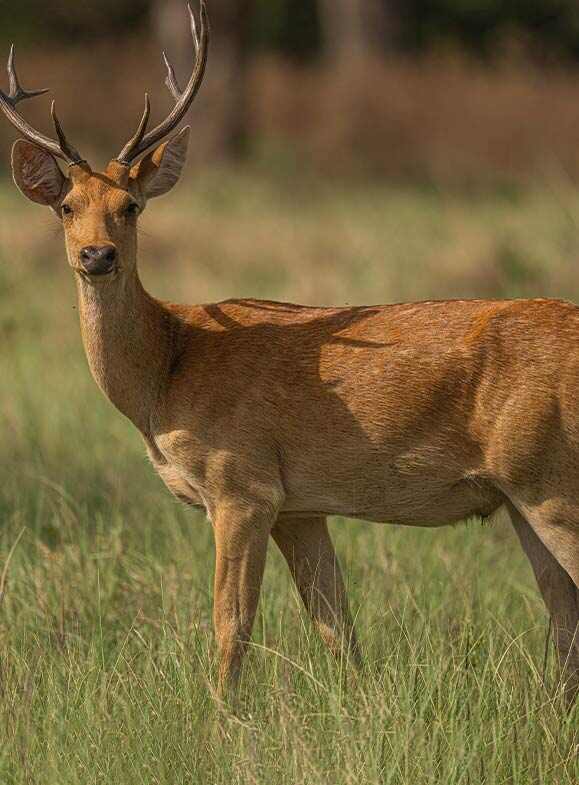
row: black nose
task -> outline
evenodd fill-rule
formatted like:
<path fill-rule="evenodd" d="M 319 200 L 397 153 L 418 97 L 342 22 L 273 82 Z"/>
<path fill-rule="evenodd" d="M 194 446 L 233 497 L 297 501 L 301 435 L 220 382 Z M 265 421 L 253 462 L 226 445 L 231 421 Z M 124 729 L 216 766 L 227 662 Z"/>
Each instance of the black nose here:
<path fill-rule="evenodd" d="M 80 260 L 83 268 L 89 275 L 104 275 L 111 272 L 114 269 L 116 261 L 116 248 L 112 245 L 105 245 L 103 246 L 87 246 L 82 249 L 80 253 Z"/>

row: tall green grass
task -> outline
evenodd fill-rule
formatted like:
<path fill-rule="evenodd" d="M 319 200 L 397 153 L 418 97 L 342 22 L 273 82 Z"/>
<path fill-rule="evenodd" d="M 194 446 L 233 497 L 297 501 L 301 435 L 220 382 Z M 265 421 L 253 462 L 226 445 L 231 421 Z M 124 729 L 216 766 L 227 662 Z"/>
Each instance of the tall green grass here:
<path fill-rule="evenodd" d="M 97 392 L 80 348 L 74 292 L 58 239 L 43 215 L 3 189 L 0 233 L 0 559 L 4 588 L 0 603 L 0 783 L 8 785 L 240 784 L 521 785 L 575 785 L 579 779 L 579 710 L 564 712 L 544 609 L 523 556 L 505 521 L 482 527 L 477 521 L 438 531 L 407 530 L 336 519 L 332 524 L 366 661 L 360 676 L 353 678 L 345 663 L 333 662 L 312 632 L 278 553 L 271 547 L 254 638 L 235 707 L 215 700 L 215 654 L 211 624 L 213 542 L 207 522 L 172 499 L 148 466 L 139 436 Z M 575 197 L 565 191 L 464 199 L 432 192 L 359 187 L 327 189 L 317 186 L 296 201 L 285 190 L 256 176 L 217 174 L 204 176 L 153 212 L 145 225 L 144 275 L 151 289 L 182 301 L 250 293 L 297 300 L 371 301 L 456 293 L 536 294 L 534 287 L 572 296 L 577 246 L 574 231 Z"/>

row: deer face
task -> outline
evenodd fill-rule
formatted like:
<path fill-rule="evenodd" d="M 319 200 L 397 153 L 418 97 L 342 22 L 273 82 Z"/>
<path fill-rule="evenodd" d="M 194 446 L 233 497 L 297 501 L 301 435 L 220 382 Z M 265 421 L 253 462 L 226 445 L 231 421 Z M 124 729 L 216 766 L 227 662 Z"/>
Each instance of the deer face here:
<path fill-rule="evenodd" d="M 119 279 L 136 266 L 137 221 L 148 199 L 166 193 L 178 181 L 185 161 L 189 134 L 188 126 L 170 140 L 165 141 L 183 119 L 201 84 L 206 66 L 209 36 L 206 3 L 201 0 L 201 31 L 198 35 L 193 11 L 188 7 L 196 58 L 195 65 L 186 87 L 181 91 L 172 67 L 164 54 L 167 71 L 166 83 L 175 101 L 175 107 L 159 125 L 147 132 L 150 110 L 149 98 L 146 94 L 144 112 L 134 135 L 102 173 L 94 172 L 65 136 L 52 104 L 52 117 L 58 141 L 50 138 L 32 128 L 16 109 L 19 102 L 47 91 L 43 90 L 28 91 L 21 87 L 15 70 L 13 46 L 8 61 L 10 93 L 0 92 L 0 108 L 24 138 L 14 144 L 12 154 L 13 178 L 23 194 L 33 201 L 50 207 L 62 220 L 70 266 L 85 280 L 96 284 Z M 68 175 L 63 174 L 56 159 L 64 160 L 68 165 Z"/>
<path fill-rule="evenodd" d="M 85 280 L 96 284 L 114 280 L 134 269 L 136 261 L 138 219 L 149 198 L 167 193 L 178 181 L 185 163 L 189 131 L 188 126 L 171 140 L 162 144 L 132 168 L 113 159 L 103 173 L 95 172 L 83 161 L 70 167 L 68 178 L 63 174 L 52 154 L 30 142 L 20 140 L 13 146 L 12 165 L 14 180 L 23 194 L 33 201 L 51 207 L 62 221 L 69 264 L 73 270 Z"/>
<path fill-rule="evenodd" d="M 137 215 L 143 207 L 122 184 L 107 174 L 96 174 L 74 166 L 67 191 L 59 207 L 62 220 L 69 263 L 74 270 L 85 279 L 96 283 L 109 279 L 114 279 L 122 272 L 130 271 L 136 257 Z"/>

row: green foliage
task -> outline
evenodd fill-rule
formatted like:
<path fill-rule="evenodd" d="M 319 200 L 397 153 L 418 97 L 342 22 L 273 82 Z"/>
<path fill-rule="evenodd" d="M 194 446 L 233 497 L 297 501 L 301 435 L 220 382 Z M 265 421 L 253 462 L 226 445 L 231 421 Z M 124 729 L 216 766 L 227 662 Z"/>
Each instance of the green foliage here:
<path fill-rule="evenodd" d="M 499 46 L 508 45 L 510 38 L 522 44 L 529 54 L 551 59 L 564 56 L 579 58 L 579 6 L 572 0 L 426 0 L 409 0 L 399 6 L 402 20 L 402 42 L 405 47 L 416 50 L 422 50 L 438 43 L 453 43 L 473 52 L 489 55 Z"/>
<path fill-rule="evenodd" d="M 0 36 L 2 40 L 22 42 L 31 46 L 46 47 L 51 40 L 68 44 L 111 36 L 126 35 L 128 31 L 133 31 L 146 20 L 152 4 L 150 0 L 99 0 L 99 2 L 72 2 L 72 0 L 58 0 L 48 3 L 40 3 L 35 0 L 19 0 L 18 4 L 8 0 L 4 0 L 0 5 Z"/>
<path fill-rule="evenodd" d="M 299 57 L 310 56 L 320 50 L 321 44 L 320 21 L 317 4 L 311 0 L 255 0 L 255 11 L 252 25 L 254 46 L 263 49 L 274 50 Z"/>
<path fill-rule="evenodd" d="M 410 51 L 424 51 L 441 44 L 449 44 L 475 53 L 488 55 L 512 39 L 520 42 L 529 54 L 550 59 L 579 57 L 579 7 L 574 0 L 419 0 L 387 0 L 388 10 L 395 24 L 389 29 L 394 40 L 385 41 L 388 51 L 395 45 Z M 109 36 L 120 37 L 134 32 L 150 18 L 154 0 L 101 0 L 97 3 L 77 2 L 63 0 L 47 3 L 25 0 L 16 3 L 5 0 L 0 5 L 0 40 L 21 42 L 46 46 L 51 39 L 59 43 L 80 42 Z M 320 9 L 316 0 L 243 0 L 250 16 L 251 44 L 254 48 L 272 50 L 302 58 L 318 53 L 322 46 Z M 229 5 L 221 0 L 217 11 L 226 19 Z M 237 18 L 240 9 L 231 1 L 231 18 Z"/>

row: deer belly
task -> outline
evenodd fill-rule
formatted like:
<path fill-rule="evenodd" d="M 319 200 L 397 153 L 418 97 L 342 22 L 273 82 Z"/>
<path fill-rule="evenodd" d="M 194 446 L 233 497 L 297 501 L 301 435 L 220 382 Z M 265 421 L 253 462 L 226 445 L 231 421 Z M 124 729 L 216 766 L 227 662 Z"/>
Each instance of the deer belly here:
<path fill-rule="evenodd" d="M 312 472 L 288 473 L 287 494 L 285 512 L 315 511 L 374 521 L 426 526 L 438 526 L 475 516 L 486 517 L 496 510 L 504 501 L 502 493 L 489 481 L 481 477 L 465 477 L 463 473 L 445 472 L 442 465 L 437 472 L 421 470 L 403 475 L 386 464 L 382 466 L 364 466 L 365 471 L 345 471 L 338 476 L 326 465 L 327 472 L 317 472 L 316 481 L 312 482 Z"/>

